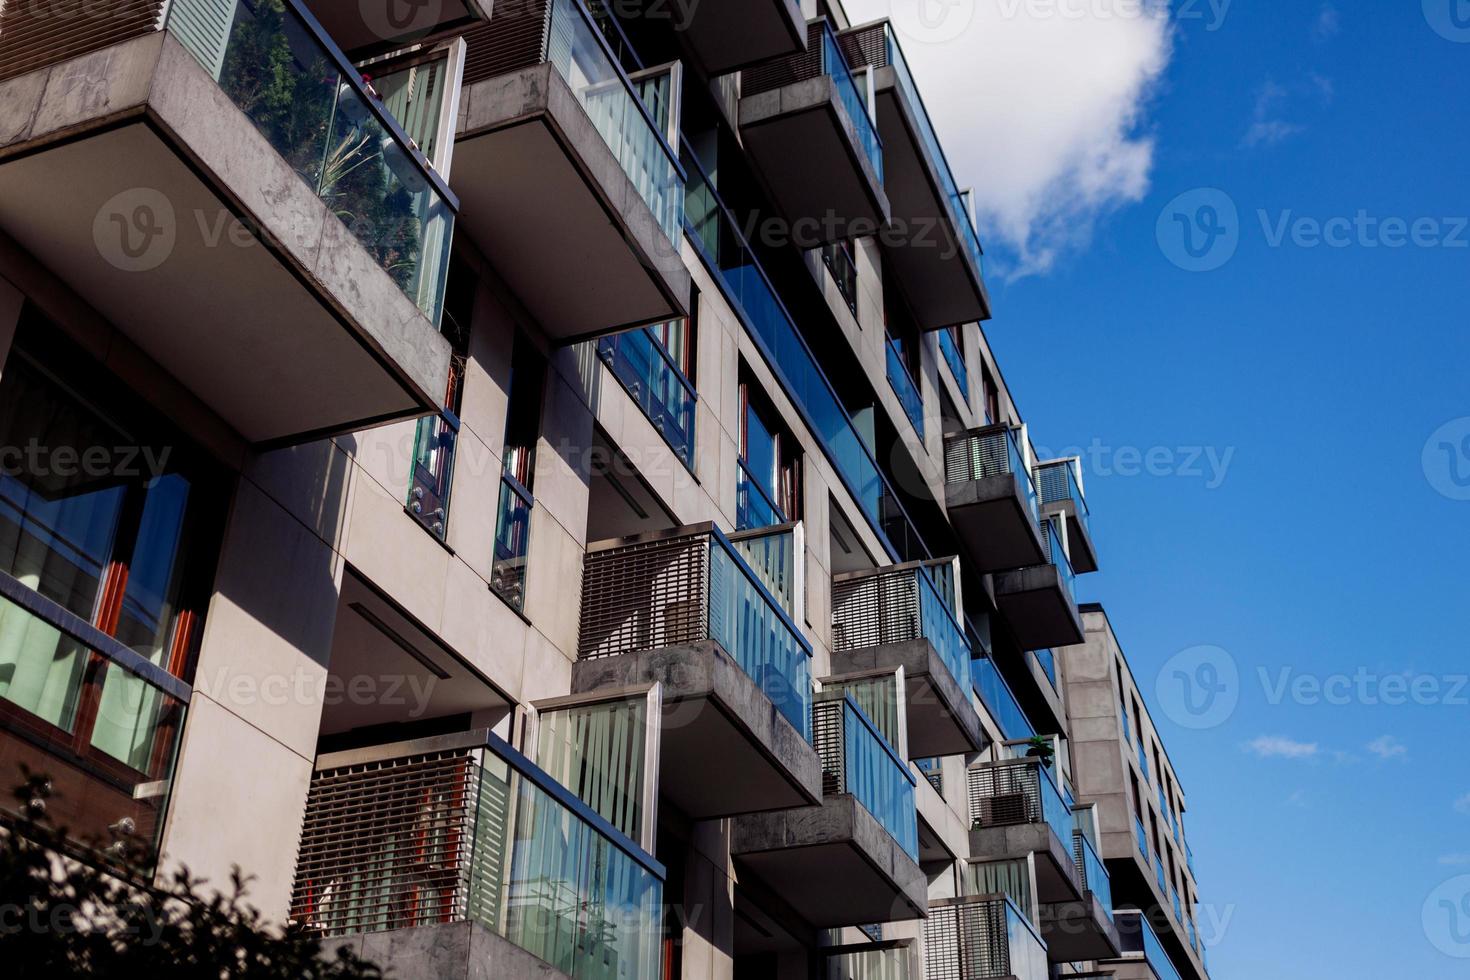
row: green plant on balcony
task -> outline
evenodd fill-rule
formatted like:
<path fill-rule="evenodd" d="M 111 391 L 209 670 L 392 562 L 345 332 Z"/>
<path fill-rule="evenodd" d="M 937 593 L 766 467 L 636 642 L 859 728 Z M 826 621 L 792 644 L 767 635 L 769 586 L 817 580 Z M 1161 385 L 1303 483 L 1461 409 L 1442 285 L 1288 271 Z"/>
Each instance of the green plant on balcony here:
<path fill-rule="evenodd" d="M 150 977 L 160 978 L 229 977 L 233 980 L 359 980 L 382 977 L 381 969 L 344 948 L 327 957 L 317 936 L 295 926 L 277 930 L 245 901 L 247 881 L 236 868 L 227 890 L 204 892 L 204 883 L 182 868 L 152 885 L 139 862 L 145 849 L 124 836 L 105 846 L 105 869 L 83 860 L 57 861 L 57 855 L 78 854 L 77 846 L 46 815 L 52 787 L 47 778 L 26 773 L 25 783 L 17 788 L 0 839 L 0 908 L 11 912 L 0 925 L 7 976 L 79 978 Z"/>
<path fill-rule="evenodd" d="M 1041 736 L 1032 736 L 1026 743 L 1027 747 L 1026 754 L 1027 758 L 1037 758 L 1045 768 L 1051 769 L 1053 764 L 1055 751 L 1050 740 Z"/>

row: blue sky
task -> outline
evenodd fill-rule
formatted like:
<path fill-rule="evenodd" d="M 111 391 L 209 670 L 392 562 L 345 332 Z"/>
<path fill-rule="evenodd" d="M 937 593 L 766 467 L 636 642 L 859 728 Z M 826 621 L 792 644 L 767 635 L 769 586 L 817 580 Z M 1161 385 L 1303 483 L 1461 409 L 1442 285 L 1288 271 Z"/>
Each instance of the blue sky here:
<path fill-rule="evenodd" d="M 1076 141 L 1100 150 L 1045 170 L 1077 143 L 1037 136 L 1034 163 L 1052 183 L 1011 186 L 978 146 L 1005 147 L 1015 118 L 932 98 L 961 183 L 996 181 L 980 198 L 995 318 L 986 328 L 1040 448 L 1096 447 L 1086 480 L 1103 571 L 1080 580 L 1081 597 L 1105 603 L 1182 777 L 1203 902 L 1200 924 L 1227 923 L 1209 957 L 1215 978 L 1453 977 L 1470 974 L 1470 948 L 1470 870 L 1470 645 L 1464 557 L 1469 551 L 1470 453 L 1470 2 L 1442 0 L 1233 3 L 1225 9 L 1177 3 L 1166 34 L 1096 37 L 1133 68 L 1110 105 L 1114 123 Z M 1240 678 L 1203 729 L 1154 685 L 1199 646 Z M 1027 32 L 992 10 L 983 35 L 907 47 L 926 92 Z M 1069 102 L 1067 83 L 1037 76 L 1029 116 Z M 1149 468 L 1118 452 L 1156 450 Z M 1190 459 L 1195 447 L 1212 448 L 1216 464 Z M 1081 200 L 1067 185 L 1104 187 Z M 1048 216 L 1046 200 L 1070 202 Z"/>

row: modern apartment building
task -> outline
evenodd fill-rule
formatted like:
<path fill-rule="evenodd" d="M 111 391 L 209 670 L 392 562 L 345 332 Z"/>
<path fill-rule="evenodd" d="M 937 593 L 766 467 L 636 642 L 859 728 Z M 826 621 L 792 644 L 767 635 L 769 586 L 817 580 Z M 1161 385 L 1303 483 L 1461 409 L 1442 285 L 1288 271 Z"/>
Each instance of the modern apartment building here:
<path fill-rule="evenodd" d="M 406 977 L 965 979 L 1107 973 L 1200 976 L 1180 790 L 1101 613 L 1077 606 L 1076 577 L 1098 568 L 1078 459 L 1041 460 L 980 325 L 992 315 L 971 203 L 949 166 L 896 31 L 816 0 L 706 0 L 695 6 L 574 0 L 167 0 L 75 5 L 0 0 L 0 763 L 50 773 L 56 814 L 89 847 L 126 834 L 217 882 L 243 867 L 262 911 L 355 947 Z"/>

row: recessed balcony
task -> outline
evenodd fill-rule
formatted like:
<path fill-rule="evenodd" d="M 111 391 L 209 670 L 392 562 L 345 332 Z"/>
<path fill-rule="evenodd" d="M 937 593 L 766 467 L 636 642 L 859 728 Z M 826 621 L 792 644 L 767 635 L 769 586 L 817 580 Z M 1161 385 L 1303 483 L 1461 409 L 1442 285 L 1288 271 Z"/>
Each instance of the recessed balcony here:
<path fill-rule="evenodd" d="M 1024 913 L 1005 895 L 988 895 L 931 902 L 924 928 L 924 977 L 949 980 L 987 980 L 991 978 L 1013 978 L 1017 980 L 1046 980 L 1051 976 L 1046 945 Z"/>
<path fill-rule="evenodd" d="M 405 975 L 457 978 L 543 975 L 555 970 L 568 976 L 610 975 L 645 980 L 657 979 L 665 869 L 642 848 L 533 763 L 490 732 L 483 729 L 318 756 L 304 816 L 290 916 L 300 926 Z"/>
<path fill-rule="evenodd" d="M 723 533 L 709 524 L 590 544 L 584 561 L 579 659 L 573 667 L 572 690 L 577 693 L 655 683 L 662 686 L 662 723 L 668 736 L 661 739 L 659 782 L 663 796 L 694 820 L 808 805 L 821 799 L 821 765 L 810 743 L 811 687 L 810 648 L 765 577 Z"/>
<path fill-rule="evenodd" d="M 1005 425 L 992 425 L 945 438 L 946 508 L 956 532 L 979 570 L 989 572 L 1032 565 L 1045 560 L 1046 551 L 1039 524 L 1036 493 L 1030 473 L 1023 460 L 1014 430 Z"/>
<path fill-rule="evenodd" d="M 1095 572 L 1098 568 L 1097 556 L 1091 535 L 1090 512 L 1079 481 L 1080 459 L 1072 458 L 1038 464 L 1035 470 L 1035 481 L 1038 491 L 1040 508 L 1044 515 L 1060 514 L 1065 518 L 1067 525 L 1066 531 L 1069 554 L 1074 570 L 1079 574 Z"/>
<path fill-rule="evenodd" d="M 1058 529 L 1060 517 L 1053 517 L 1043 520 L 1046 545 L 1046 563 L 997 573 L 994 580 L 997 606 L 1010 625 L 1011 631 L 1022 648 L 1029 650 L 1073 645 L 1082 642 L 1084 634 L 1075 594 L 1075 577 Z"/>
<path fill-rule="evenodd" d="M 832 586 L 833 629 L 832 662 L 836 673 L 904 668 L 908 755 L 915 759 L 980 752 L 986 739 L 971 701 L 971 650 L 963 630 L 955 619 L 952 590 L 947 600 L 938 583 L 951 581 L 955 570 L 952 561 L 908 564 L 835 575 Z"/>
<path fill-rule="evenodd" d="M 1181 975 L 1165 948 L 1147 915 L 1136 909 L 1119 909 L 1114 912 L 1121 949 L 1119 958 L 1105 963 L 1117 977 L 1129 980 L 1181 980 Z"/>
<path fill-rule="evenodd" d="M 885 153 L 884 185 L 891 207 L 892 226 L 884 237 L 890 261 L 922 329 L 930 330 L 990 318 L 990 304 L 982 276 L 982 252 L 966 194 L 958 186 L 890 23 L 886 19 L 841 32 L 840 44 L 854 70 L 868 69 L 876 95 L 877 122 Z"/>
<path fill-rule="evenodd" d="M 731 856 L 815 928 L 833 928 L 924 917 L 928 881 L 918 864 L 919 848 L 914 792 L 915 776 L 849 693 L 825 691 L 813 707 L 816 746 L 821 758 L 824 795 L 822 805 L 740 817 L 733 823 Z"/>
<path fill-rule="evenodd" d="M 983 861 L 1023 860 L 1034 854 L 1036 873 L 1036 899 L 1041 903 L 1076 902 L 1083 895 L 1076 873 L 1073 851 L 1073 817 L 1048 768 L 1039 758 L 973 765 L 967 772 L 972 859 Z"/>
<path fill-rule="evenodd" d="M 0 131 L 0 228 L 143 353 L 168 371 L 251 444 L 299 441 L 436 409 L 448 369 L 449 345 L 437 332 L 457 203 L 444 182 L 297 0 L 275 4 L 238 0 L 231 19 L 201 32 L 199 17 L 218 15 L 205 0 L 155 5 L 152 17 L 101 19 L 83 54 L 69 18 L 34 18 L 26 4 L 0 14 L 0 73 L 30 69 L 0 82 L 0 104 L 8 107 Z"/>
<path fill-rule="evenodd" d="M 742 72 L 739 114 L 742 141 L 778 207 L 790 225 L 790 237 L 798 247 L 807 248 L 874 233 L 888 220 L 889 206 L 884 190 L 884 158 L 882 145 L 868 109 L 866 90 L 854 77 L 825 17 L 809 22 L 807 49 L 802 53 L 774 59 Z"/>
<path fill-rule="evenodd" d="M 656 119 L 581 0 L 530 0 L 493 13 L 487 24 L 466 32 L 467 61 L 454 155 L 453 186 L 461 198 L 462 231 L 470 235 L 548 337 L 563 344 L 684 316 L 689 312 L 690 276 L 678 253 L 683 241 L 684 174 L 669 140 L 678 127 L 678 118 Z M 660 78 L 644 77 L 640 84 L 675 84 L 667 71 Z M 664 100 L 661 111 L 670 112 L 675 100 Z"/>
<path fill-rule="evenodd" d="M 925 980 L 913 939 L 861 943 L 856 945 L 825 948 L 819 951 L 822 961 L 822 967 L 817 976 L 830 980 L 842 978 L 861 978 L 865 980 Z"/>

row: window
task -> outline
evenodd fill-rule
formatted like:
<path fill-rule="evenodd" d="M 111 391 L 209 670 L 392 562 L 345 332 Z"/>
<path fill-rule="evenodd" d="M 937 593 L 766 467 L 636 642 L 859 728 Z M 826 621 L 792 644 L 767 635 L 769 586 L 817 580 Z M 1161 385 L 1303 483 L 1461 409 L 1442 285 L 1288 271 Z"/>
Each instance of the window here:
<path fill-rule="evenodd" d="M 416 427 L 408 510 L 427 529 L 441 539 L 446 536 L 449 504 L 463 387 L 468 355 L 469 334 L 477 281 L 467 264 L 457 255 L 450 267 L 440 331 L 451 344 L 451 358 L 441 414 L 420 419 Z"/>
<path fill-rule="evenodd" d="M 855 317 L 857 313 L 857 273 L 852 243 L 848 241 L 839 241 L 821 247 L 822 259 L 847 306 Z"/>
<path fill-rule="evenodd" d="M 985 417 L 986 424 L 997 424 L 1002 420 L 1001 416 L 999 390 L 994 378 L 988 367 L 982 369 L 982 381 Z"/>
<path fill-rule="evenodd" d="M 758 387 L 747 380 L 740 385 L 742 413 L 740 440 L 740 466 L 737 485 L 737 529 L 742 530 L 795 521 L 800 518 L 799 482 L 800 470 L 800 454 L 796 442 L 778 421 L 774 411 Z"/>
<path fill-rule="evenodd" d="M 518 610 L 523 609 L 531 511 L 535 501 L 532 495 L 535 450 L 539 435 L 546 369 L 545 359 L 527 336 L 518 332 L 515 337 L 512 355 L 512 371 L 506 430 L 504 462 L 491 573 L 491 587 L 508 603 Z"/>
<path fill-rule="evenodd" d="M 36 606 L 0 599 L 0 722 L 45 736 L 47 741 L 105 769 L 147 773 L 177 733 L 162 719 L 169 710 L 164 694 L 64 632 L 63 609 L 175 677 L 188 678 L 212 582 L 223 518 L 224 483 L 220 472 L 169 425 L 28 308 L 0 379 L 0 567 L 5 576 L 46 601 Z"/>

